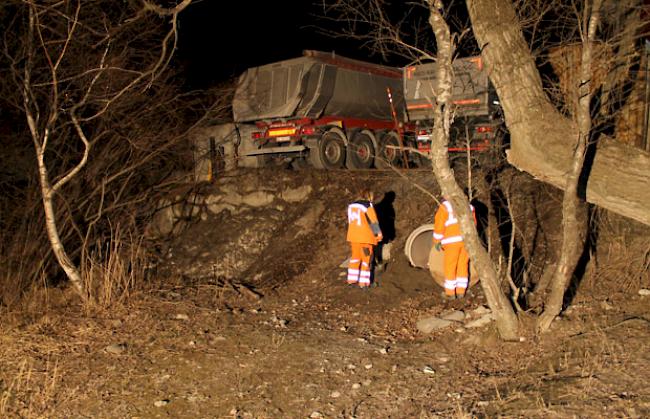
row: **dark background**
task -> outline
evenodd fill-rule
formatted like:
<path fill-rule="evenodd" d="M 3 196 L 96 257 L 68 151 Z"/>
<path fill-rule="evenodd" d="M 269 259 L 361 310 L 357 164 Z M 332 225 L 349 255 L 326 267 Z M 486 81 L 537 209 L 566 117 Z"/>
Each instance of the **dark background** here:
<path fill-rule="evenodd" d="M 252 2 L 248 1 L 205 0 L 191 4 L 179 17 L 179 44 L 176 56 L 184 74 L 186 85 L 191 88 L 205 88 L 239 75 L 247 68 L 301 56 L 304 49 L 311 49 L 337 53 L 349 57 L 384 64 L 380 57 L 361 47 L 361 42 L 347 38 L 335 38 L 319 33 L 323 28 L 336 29 L 336 23 L 322 19 L 323 9 L 309 0 Z"/>

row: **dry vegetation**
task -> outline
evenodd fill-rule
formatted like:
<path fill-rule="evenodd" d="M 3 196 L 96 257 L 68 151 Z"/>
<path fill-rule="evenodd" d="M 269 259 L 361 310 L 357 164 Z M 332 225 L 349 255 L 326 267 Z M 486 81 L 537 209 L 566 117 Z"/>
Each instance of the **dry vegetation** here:
<path fill-rule="evenodd" d="M 597 263 L 590 263 L 565 313 L 553 325 L 550 334 L 538 335 L 533 331 L 534 311 L 520 314 L 522 342 L 501 343 L 493 326 L 461 331 L 454 327 L 424 335 L 415 326 L 418 319 L 460 308 L 468 313 L 486 302 L 478 288 L 467 302 L 444 303 L 438 296 L 440 291 L 426 272 L 409 267 L 400 248 L 409 230 L 431 219 L 431 199 L 411 183 L 436 191 L 428 172 L 412 172 L 407 179 L 393 173 L 357 174 L 291 172 L 280 168 L 261 171 L 238 171 L 201 191 L 205 197 L 224 192 L 226 185 L 245 185 L 239 193 L 270 192 L 309 185 L 313 192 L 306 198 L 285 208 L 282 200 L 256 209 L 242 205 L 233 213 L 210 214 L 204 207 L 181 235 L 166 244 L 155 270 L 147 270 L 146 280 L 122 268 L 124 260 L 136 265 L 140 254 L 124 252 L 122 261 L 112 260 L 113 274 L 100 270 L 94 279 L 111 304 L 82 305 L 71 289 L 63 287 L 35 287 L 19 306 L 3 307 L 0 412 L 8 417 L 148 417 L 166 414 L 173 417 L 307 417 L 318 412 L 325 417 L 643 417 L 650 413 L 650 396 L 644 384 L 647 371 L 648 314 L 647 297 L 638 296 L 639 288 L 649 288 L 647 230 L 606 213 L 598 213 L 598 239 L 591 250 Z M 389 190 L 396 192 L 396 235 L 394 257 L 378 286 L 366 293 L 343 286 L 338 265 L 346 256 L 342 212 L 351 190 L 361 182 L 372 182 L 380 197 Z M 545 220 L 517 220 L 522 232 L 535 228 L 527 224 L 557 224 L 559 193 L 524 176 L 506 172 L 513 202 L 539 202 Z M 300 239 L 294 239 L 296 224 L 322 206 L 324 211 Z M 557 235 L 542 236 L 530 252 L 532 264 L 538 251 L 558 244 Z M 233 264 L 227 276 L 211 276 L 208 262 Z M 100 280 L 108 279 L 112 291 L 135 279 L 128 295 L 110 292 Z M 271 231 L 258 237 L 259 243 L 247 243 L 251 231 Z M 531 246 L 527 234 L 516 238 L 516 247 Z"/>
<path fill-rule="evenodd" d="M 49 15 L 38 3 L 10 1 L 0 7 L 0 20 L 5 28 L 2 57 L 0 159 L 9 162 L 0 173 L 0 417 L 356 417 L 650 417 L 650 394 L 647 389 L 649 328 L 648 297 L 638 291 L 650 288 L 650 243 L 648 227 L 591 206 L 587 244 L 564 302 L 566 310 L 551 324 L 551 333 L 539 336 L 533 327 L 544 301 L 532 291 L 554 271 L 561 239 L 561 192 L 501 163 L 488 171 L 484 166 L 468 176 L 460 158 L 454 174 L 461 185 L 471 179 L 483 211 L 481 236 L 498 271 L 500 287 L 517 308 L 520 342 L 501 342 L 493 326 L 467 330 L 460 325 L 427 334 L 416 328 L 417 319 L 458 309 L 470 313 L 487 302 L 478 286 L 468 301 L 444 303 L 428 273 L 409 267 L 401 249 L 411 229 L 431 220 L 434 204 L 425 192 L 439 193 L 429 170 L 406 172 L 293 172 L 281 167 L 258 171 L 235 170 L 209 186 L 188 183 L 190 153 L 187 134 L 204 120 L 219 121 L 228 107 L 229 92 L 213 90 L 200 95 L 180 93 L 173 73 L 159 71 L 167 62 L 175 28 L 160 10 L 140 10 L 141 2 L 96 20 L 98 9 L 114 10 L 112 1 L 60 2 L 50 6 L 61 12 Z M 394 255 L 378 286 L 366 293 L 345 287 L 339 277 L 339 263 L 346 258 L 343 209 L 360 183 L 372 184 L 377 194 L 397 192 Z M 26 124 L 28 113 L 49 115 L 37 131 L 53 133 L 44 157 L 55 185 L 87 155 L 87 163 L 51 197 L 60 240 L 81 275 L 81 295 L 71 288 L 54 255 L 44 225 L 43 186 L 34 157 L 45 144 Z M 266 206 L 211 213 L 206 198 L 224 192 L 227 184 L 241 194 L 261 192 L 276 197 Z M 180 207 L 174 236 L 153 238 L 147 232 L 162 201 Z M 294 202 L 282 200 L 280 190 L 309 186 L 310 196 Z M 43 38 L 28 38 L 30 17 L 39 16 Z M 54 79 L 46 52 L 60 58 L 65 70 Z M 70 17 L 88 23 L 72 38 Z M 93 51 L 86 56 L 64 53 L 66 42 L 72 42 L 70 51 Z M 87 144 L 79 138 L 79 126 L 92 140 Z"/>

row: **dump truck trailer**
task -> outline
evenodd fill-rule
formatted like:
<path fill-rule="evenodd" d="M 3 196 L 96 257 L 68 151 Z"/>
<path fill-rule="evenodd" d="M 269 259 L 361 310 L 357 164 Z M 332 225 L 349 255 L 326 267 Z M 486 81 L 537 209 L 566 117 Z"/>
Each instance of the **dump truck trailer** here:
<path fill-rule="evenodd" d="M 242 157 L 256 157 L 261 164 L 273 160 L 289 161 L 296 165 L 310 165 L 321 169 L 385 167 L 396 162 L 401 144 L 399 131 L 405 117 L 403 93 L 402 70 L 351 59 L 328 53 L 308 50 L 300 57 L 249 69 L 240 76 L 233 103 L 233 116 L 236 124 L 253 125 L 258 129 L 250 130 L 250 138 L 242 135 L 241 142 L 249 142 Z"/>
<path fill-rule="evenodd" d="M 501 110 L 496 93 L 490 82 L 480 56 L 455 59 L 452 64 L 454 74 L 451 101 L 454 108 L 454 120 L 450 130 L 450 152 L 476 151 L 481 152 L 493 149 L 497 144 L 497 136 L 502 125 Z M 407 142 L 414 142 L 421 153 L 426 154 L 430 151 L 430 137 L 433 125 L 432 110 L 435 99 L 436 63 L 426 63 L 421 65 L 408 66 L 403 69 L 404 92 L 408 121 L 405 134 Z"/>

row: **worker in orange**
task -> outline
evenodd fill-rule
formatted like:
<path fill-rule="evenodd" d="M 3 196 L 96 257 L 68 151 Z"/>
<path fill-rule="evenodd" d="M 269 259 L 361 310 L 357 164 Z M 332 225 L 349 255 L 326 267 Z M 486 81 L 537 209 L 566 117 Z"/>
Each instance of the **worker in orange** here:
<path fill-rule="evenodd" d="M 347 241 L 351 244 L 351 255 L 348 266 L 347 283 L 352 285 L 356 284 L 362 288 L 369 287 L 371 282 L 371 273 L 374 248 L 383 238 L 376 213 L 373 204 L 374 194 L 369 190 L 364 188 L 360 191 L 359 199 L 349 204 L 347 209 L 348 223 Z"/>
<path fill-rule="evenodd" d="M 460 298 L 464 297 L 469 284 L 469 258 L 463 242 L 463 239 L 458 220 L 449 201 L 445 199 L 439 207 L 435 215 L 434 223 L 433 244 L 436 250 L 442 250 L 444 253 L 445 296 L 449 299 Z M 470 207 L 475 225 L 476 219 L 474 207 L 470 204 Z"/>

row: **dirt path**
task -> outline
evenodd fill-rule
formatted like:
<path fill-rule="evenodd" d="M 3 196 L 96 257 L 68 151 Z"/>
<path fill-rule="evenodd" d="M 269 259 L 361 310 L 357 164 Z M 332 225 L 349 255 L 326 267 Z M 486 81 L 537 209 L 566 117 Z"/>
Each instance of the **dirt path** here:
<path fill-rule="evenodd" d="M 617 309 L 619 301 L 610 301 L 606 307 L 594 301 L 577 303 L 574 313 L 557 323 L 554 334 L 539 339 L 526 335 L 524 342 L 505 344 L 497 340 L 492 326 L 469 330 L 458 324 L 425 336 L 414 328 L 416 318 L 453 309 L 429 294 L 436 290 L 423 279 L 403 283 L 388 270 L 381 286 L 366 292 L 332 281 L 324 285 L 304 280 L 290 292 L 253 301 L 247 297 L 223 296 L 215 301 L 215 290 L 205 284 L 189 285 L 156 295 L 145 296 L 126 312 L 102 318 L 51 312 L 34 324 L 3 331 L 3 413 L 16 417 L 171 417 L 240 418 L 329 417 L 344 418 L 471 417 L 646 417 L 650 412 L 650 393 L 645 385 L 650 357 L 646 349 L 650 334 L 646 301 L 634 296 L 625 311 Z M 469 312 L 483 301 L 478 295 L 459 308 Z M 390 294 L 392 304 L 387 305 L 382 293 Z"/>

